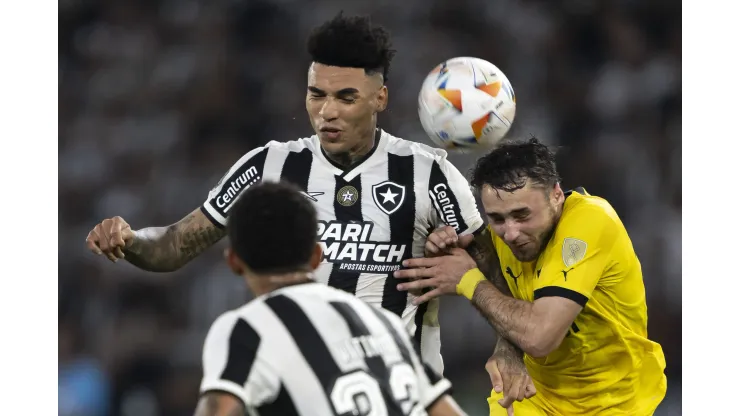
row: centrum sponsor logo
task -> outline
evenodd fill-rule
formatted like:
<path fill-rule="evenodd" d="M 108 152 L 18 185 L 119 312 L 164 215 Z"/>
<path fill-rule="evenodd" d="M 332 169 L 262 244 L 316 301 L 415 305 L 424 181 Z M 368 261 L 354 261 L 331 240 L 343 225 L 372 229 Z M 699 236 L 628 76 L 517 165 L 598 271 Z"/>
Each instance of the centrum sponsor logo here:
<path fill-rule="evenodd" d="M 258 170 L 253 166 L 251 166 L 243 173 L 223 186 L 220 192 L 216 198 L 216 206 L 225 212 L 229 211 L 231 207 L 230 205 L 243 190 L 247 189 L 259 181 L 260 177 L 258 174 Z"/>
<path fill-rule="evenodd" d="M 453 227 L 459 232 L 459 224 L 457 216 L 455 212 L 455 206 L 448 195 L 449 189 L 447 185 L 442 183 L 439 183 L 433 187 L 432 191 L 428 191 L 437 206 L 438 211 L 441 213 L 443 221 L 448 225 Z"/>
<path fill-rule="evenodd" d="M 340 269 L 345 270 L 367 272 L 390 272 L 400 269 L 407 248 L 407 244 L 395 244 L 391 242 L 370 241 L 370 237 L 374 224 L 370 221 L 351 223 L 346 223 L 335 221 L 319 221 L 318 228 L 320 243 L 324 252 L 324 260 L 333 263 L 340 263 Z"/>

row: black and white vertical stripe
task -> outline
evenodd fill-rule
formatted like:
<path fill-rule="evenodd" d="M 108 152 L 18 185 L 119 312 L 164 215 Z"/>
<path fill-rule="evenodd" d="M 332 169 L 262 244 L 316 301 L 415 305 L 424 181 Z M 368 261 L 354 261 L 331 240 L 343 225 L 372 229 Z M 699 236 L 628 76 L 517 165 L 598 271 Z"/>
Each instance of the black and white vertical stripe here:
<path fill-rule="evenodd" d="M 408 409 L 414 406 L 427 407 L 451 389 L 450 383 L 423 365 L 412 349 L 404 325 L 397 316 L 370 306 L 347 293 L 318 284 L 311 283 L 282 289 L 257 299 L 241 308 L 225 314 L 214 323 L 206 340 L 203 353 L 204 376 L 200 388 L 201 392 L 226 391 L 244 402 L 250 414 L 291 416 L 296 415 L 343 415 L 341 397 L 337 398 L 337 386 L 339 378 L 359 372 L 374 380 L 380 391 L 380 403 L 371 401 L 371 405 L 386 407 L 388 415 L 407 414 Z M 381 354 L 347 355 L 343 347 L 363 337 L 389 340 L 392 347 Z M 408 400 L 393 393 L 393 368 L 400 365 L 404 366 L 413 373 L 409 394 L 417 399 Z"/>

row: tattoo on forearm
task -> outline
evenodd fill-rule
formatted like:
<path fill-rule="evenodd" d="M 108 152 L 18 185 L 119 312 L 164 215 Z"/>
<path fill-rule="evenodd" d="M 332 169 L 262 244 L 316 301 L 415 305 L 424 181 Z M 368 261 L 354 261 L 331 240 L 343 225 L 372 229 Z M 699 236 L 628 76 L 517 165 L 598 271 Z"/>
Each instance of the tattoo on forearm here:
<path fill-rule="evenodd" d="M 499 339 L 497 346 L 502 348 L 511 347 L 521 358 L 522 352 L 520 347 L 524 345 L 527 328 L 522 325 L 528 322 L 531 314 L 531 304 L 514 298 L 506 280 L 501 271 L 500 265 L 490 231 L 488 227 L 478 234 L 468 248 L 468 253 L 474 258 L 478 267 L 495 289 L 482 283 L 478 285 L 471 301 L 478 311 L 484 316 L 497 332 Z"/>
<path fill-rule="evenodd" d="M 167 272 L 177 270 L 191 260 L 213 245 L 225 236 L 225 230 L 216 227 L 200 210 L 196 210 L 177 223 L 167 227 L 152 227 L 137 231 L 137 236 L 131 246 L 125 250 L 126 260 L 132 264 L 144 270 L 156 272 Z"/>
<path fill-rule="evenodd" d="M 226 230 L 217 227 L 206 217 L 199 210 L 184 219 L 179 227 L 178 238 L 178 248 L 180 256 L 186 262 L 196 257 L 205 250 L 213 245 L 225 236 Z"/>
<path fill-rule="evenodd" d="M 513 296 L 503 275 L 501 272 L 499 260 L 493 242 L 490 231 L 487 226 L 483 231 L 479 233 L 468 247 L 467 251 L 476 262 L 479 268 L 484 275 L 499 291 L 508 296 Z"/>

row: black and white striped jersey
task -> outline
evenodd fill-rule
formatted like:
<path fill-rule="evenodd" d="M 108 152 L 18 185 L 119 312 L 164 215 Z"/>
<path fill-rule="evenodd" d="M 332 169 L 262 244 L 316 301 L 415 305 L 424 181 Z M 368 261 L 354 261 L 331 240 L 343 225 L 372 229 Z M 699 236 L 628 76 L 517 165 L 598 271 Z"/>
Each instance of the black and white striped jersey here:
<path fill-rule="evenodd" d="M 397 281 L 392 275 L 407 258 L 423 256 L 426 239 L 431 230 L 444 224 L 454 226 L 461 235 L 475 232 L 484 225 L 468 183 L 459 171 L 447 160 L 445 151 L 395 137 L 378 129 L 373 150 L 362 160 L 346 169 L 336 166 L 325 156 L 317 136 L 286 142 L 271 142 L 246 154 L 227 173 L 209 194 L 201 210 L 218 226 L 225 226 L 231 205 L 241 192 L 261 180 L 292 182 L 304 190 L 305 196 L 314 202 L 318 213 L 320 241 L 324 248 L 324 261 L 316 272 L 317 280 L 350 293 L 369 303 L 386 309 L 401 317 L 420 345 L 422 358 L 441 374 L 443 369 L 437 313 L 439 302 L 435 300 L 417 307 L 411 304 L 414 296 L 396 289 Z"/>
<path fill-rule="evenodd" d="M 306 283 L 280 289 L 257 298 L 240 308 L 221 315 L 213 324 L 206 339 L 203 351 L 203 375 L 200 392 L 225 391 L 243 400 L 249 415 L 271 416 L 312 415 L 378 415 L 419 416 L 427 414 L 425 410 L 451 389 L 451 384 L 429 367 L 422 364 L 413 347 L 405 326 L 399 317 L 388 311 L 373 307 L 351 295 L 319 283 Z"/>

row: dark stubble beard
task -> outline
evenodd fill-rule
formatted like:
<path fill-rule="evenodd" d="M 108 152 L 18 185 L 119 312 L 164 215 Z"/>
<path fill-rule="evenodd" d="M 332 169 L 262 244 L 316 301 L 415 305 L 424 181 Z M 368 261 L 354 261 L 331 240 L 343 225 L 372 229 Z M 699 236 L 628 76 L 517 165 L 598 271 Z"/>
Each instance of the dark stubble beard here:
<path fill-rule="evenodd" d="M 537 260 L 544 250 L 552 237 L 556 226 L 559 221 L 561 214 L 557 208 L 548 205 L 548 209 L 550 212 L 552 220 L 550 224 L 546 230 L 538 235 L 536 239 L 536 244 L 538 244 L 536 251 L 533 251 L 531 255 L 524 257 L 515 256 L 521 262 L 531 262 Z"/>

